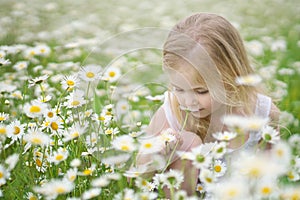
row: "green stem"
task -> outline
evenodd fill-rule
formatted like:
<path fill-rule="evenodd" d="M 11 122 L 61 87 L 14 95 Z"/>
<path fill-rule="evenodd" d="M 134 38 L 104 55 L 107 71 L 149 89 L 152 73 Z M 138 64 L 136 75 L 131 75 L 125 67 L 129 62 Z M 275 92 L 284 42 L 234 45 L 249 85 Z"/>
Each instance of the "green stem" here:
<path fill-rule="evenodd" d="M 163 168 L 162 173 L 164 173 L 167 168 L 171 163 L 171 161 L 176 151 L 177 147 L 179 143 L 179 140 L 177 140 L 175 144 L 175 146 L 171 153 L 171 154 L 164 169 Z M 186 111 L 186 113 L 184 121 L 180 131 L 179 132 L 180 135 L 183 130 L 185 128 L 189 112 L 188 114 L 188 111 Z"/>

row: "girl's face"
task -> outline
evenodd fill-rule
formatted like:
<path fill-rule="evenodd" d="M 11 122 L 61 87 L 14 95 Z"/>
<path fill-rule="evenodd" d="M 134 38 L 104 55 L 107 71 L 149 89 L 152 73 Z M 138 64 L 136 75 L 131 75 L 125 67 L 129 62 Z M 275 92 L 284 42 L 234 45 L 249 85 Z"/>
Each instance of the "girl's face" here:
<path fill-rule="evenodd" d="M 206 85 L 194 80 L 195 74 L 192 73 L 197 73 L 196 70 L 191 70 L 191 68 L 186 68 L 180 67 L 180 70 L 173 70 L 167 69 L 167 74 L 169 77 L 173 93 L 174 93 L 178 100 L 180 108 L 183 110 L 189 110 L 194 117 L 199 118 L 204 118 L 208 116 L 218 109 L 220 108 L 221 104 L 213 100 L 208 89 Z"/>

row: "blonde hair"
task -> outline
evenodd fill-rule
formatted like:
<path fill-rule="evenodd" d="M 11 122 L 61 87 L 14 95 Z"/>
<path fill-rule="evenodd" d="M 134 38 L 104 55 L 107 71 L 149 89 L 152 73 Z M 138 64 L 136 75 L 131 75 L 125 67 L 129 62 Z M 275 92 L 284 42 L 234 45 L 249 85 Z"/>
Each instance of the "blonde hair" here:
<path fill-rule="evenodd" d="M 260 90 L 256 87 L 252 87 L 243 85 L 237 85 L 235 81 L 237 77 L 244 76 L 254 73 L 249 61 L 243 42 L 238 32 L 231 23 L 219 15 L 206 13 L 196 13 L 182 20 L 173 27 L 168 36 L 163 48 L 163 62 L 165 68 L 176 69 L 176 64 L 181 60 L 189 61 L 198 58 L 191 58 L 191 53 L 195 53 L 195 49 L 200 49 L 201 54 L 210 58 L 210 63 L 204 65 L 196 76 L 196 80 L 203 82 L 203 76 L 212 98 L 226 105 L 227 112 L 231 113 L 233 108 L 242 108 L 244 114 L 253 114 L 253 109 L 249 107 Z M 188 125 L 191 131 L 195 131 L 193 127 L 196 127 L 196 131 L 203 140 L 207 132 L 209 124 L 209 118 L 198 120 L 195 119 L 189 121 L 192 123 Z M 210 81 L 215 81 L 212 76 L 220 76 L 222 83 L 222 87 L 218 89 L 211 86 L 205 79 L 210 76 Z M 177 100 L 175 98 L 171 99 L 173 112 L 177 113 L 177 118 L 182 121 L 182 113 L 179 109 Z M 191 62 L 194 68 L 199 62 Z M 201 57 L 200 53 L 196 52 L 196 56 Z M 201 73 L 211 69 L 212 73 L 205 72 Z M 222 94 L 222 88 L 226 90 Z M 215 71 L 212 70 L 215 66 Z"/>

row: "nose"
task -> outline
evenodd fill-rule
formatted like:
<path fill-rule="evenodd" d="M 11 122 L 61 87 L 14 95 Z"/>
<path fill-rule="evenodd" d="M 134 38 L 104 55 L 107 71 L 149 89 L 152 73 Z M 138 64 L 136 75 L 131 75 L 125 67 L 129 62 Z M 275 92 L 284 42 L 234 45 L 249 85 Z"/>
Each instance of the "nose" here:
<path fill-rule="evenodd" d="M 196 94 L 192 93 L 190 93 L 186 95 L 185 101 L 185 105 L 188 107 L 193 107 L 198 106 L 199 102 Z"/>

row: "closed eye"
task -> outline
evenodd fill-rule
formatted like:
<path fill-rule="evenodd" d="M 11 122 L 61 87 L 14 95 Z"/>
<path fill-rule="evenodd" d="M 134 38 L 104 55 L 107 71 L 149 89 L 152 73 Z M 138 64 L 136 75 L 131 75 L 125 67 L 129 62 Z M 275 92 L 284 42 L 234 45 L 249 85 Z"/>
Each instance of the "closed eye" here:
<path fill-rule="evenodd" d="M 205 94 L 209 92 L 208 90 L 197 90 L 197 92 L 196 90 L 197 94 Z"/>
<path fill-rule="evenodd" d="M 176 87 L 173 87 L 173 90 L 179 92 L 183 92 L 184 90 L 180 88 Z"/>

